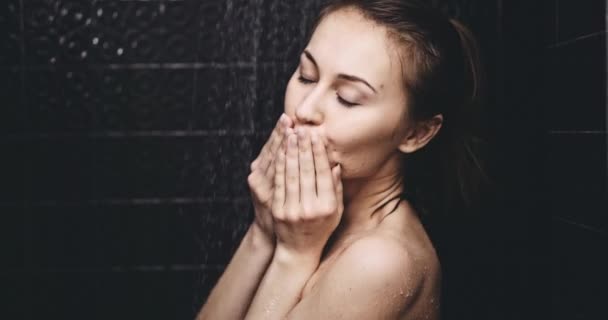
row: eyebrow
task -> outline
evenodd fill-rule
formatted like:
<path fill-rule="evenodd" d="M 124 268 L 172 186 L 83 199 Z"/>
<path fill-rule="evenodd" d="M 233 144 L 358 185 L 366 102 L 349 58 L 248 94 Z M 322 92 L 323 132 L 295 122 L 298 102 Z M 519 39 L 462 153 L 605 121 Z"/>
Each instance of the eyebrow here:
<path fill-rule="evenodd" d="M 341 73 L 339 74 L 338 75 L 338 79 L 339 78 L 351 81 L 364 83 L 366 85 L 375 93 L 377 93 L 376 89 L 368 83 L 368 82 L 361 78 L 353 75 L 350 75 Z M 318 70 L 318 65 L 316 61 L 312 55 L 308 50 L 304 50 L 305 57 L 306 56 L 315 66 Z"/>

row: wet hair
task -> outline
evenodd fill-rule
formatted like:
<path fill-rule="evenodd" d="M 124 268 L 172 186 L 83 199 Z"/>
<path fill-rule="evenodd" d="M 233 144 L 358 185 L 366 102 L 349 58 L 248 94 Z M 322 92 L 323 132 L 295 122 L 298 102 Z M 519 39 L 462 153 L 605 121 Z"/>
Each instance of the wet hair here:
<path fill-rule="evenodd" d="M 480 155 L 481 140 L 475 135 L 479 106 L 483 104 L 483 94 L 484 77 L 477 43 L 471 31 L 463 24 L 431 6 L 430 1 L 402 0 L 330 0 L 323 5 L 319 15 L 308 35 L 309 39 L 321 20 L 332 12 L 343 9 L 355 9 L 375 24 L 385 27 L 391 40 L 396 46 L 401 65 L 403 83 L 408 103 L 408 114 L 414 122 L 425 121 L 440 113 L 443 117 L 443 124 L 437 135 L 423 148 L 403 157 L 404 198 L 413 203 L 422 215 L 448 213 L 458 208 L 471 208 L 479 197 L 482 185 L 488 181 Z"/>

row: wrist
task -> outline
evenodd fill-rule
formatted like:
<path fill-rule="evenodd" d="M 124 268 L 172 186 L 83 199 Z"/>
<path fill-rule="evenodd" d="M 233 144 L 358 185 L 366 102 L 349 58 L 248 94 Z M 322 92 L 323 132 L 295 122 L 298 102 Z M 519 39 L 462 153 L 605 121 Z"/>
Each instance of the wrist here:
<path fill-rule="evenodd" d="M 293 249 L 287 247 L 280 244 L 277 244 L 274 252 L 273 259 L 276 263 L 293 267 L 304 269 L 310 269 L 315 270 L 318 266 L 320 262 L 321 252 L 305 252 L 297 251 Z"/>
<path fill-rule="evenodd" d="M 275 247 L 275 241 L 271 238 L 262 230 L 258 224 L 254 222 L 251 224 L 247 233 L 248 240 L 250 244 L 254 249 L 258 250 L 269 251 L 273 251 Z"/>

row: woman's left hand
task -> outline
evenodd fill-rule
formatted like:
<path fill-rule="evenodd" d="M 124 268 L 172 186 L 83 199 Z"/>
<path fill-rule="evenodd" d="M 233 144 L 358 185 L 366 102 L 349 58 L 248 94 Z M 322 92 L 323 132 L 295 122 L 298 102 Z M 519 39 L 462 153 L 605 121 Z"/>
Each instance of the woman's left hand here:
<path fill-rule="evenodd" d="M 296 135 L 292 129 L 288 128 L 286 132 L 286 146 L 282 146 L 277 155 L 275 174 L 275 186 L 272 207 L 272 211 L 277 239 L 277 250 L 285 250 L 292 255 L 304 256 L 319 258 L 328 239 L 339 223 L 343 212 L 343 192 L 341 178 L 341 169 L 339 165 L 331 169 L 325 146 L 316 131 L 307 132 L 301 127 Z"/>

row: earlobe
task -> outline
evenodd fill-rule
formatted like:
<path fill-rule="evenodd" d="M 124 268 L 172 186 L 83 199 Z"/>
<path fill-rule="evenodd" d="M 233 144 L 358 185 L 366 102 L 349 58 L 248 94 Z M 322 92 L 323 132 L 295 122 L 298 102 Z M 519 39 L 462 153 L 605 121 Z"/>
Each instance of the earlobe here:
<path fill-rule="evenodd" d="M 401 152 L 406 153 L 412 153 L 420 149 L 430 142 L 434 138 L 441 128 L 443 121 L 443 116 L 439 113 L 430 119 L 422 121 L 416 124 L 408 133 L 403 139 L 402 143 L 398 147 Z"/>

